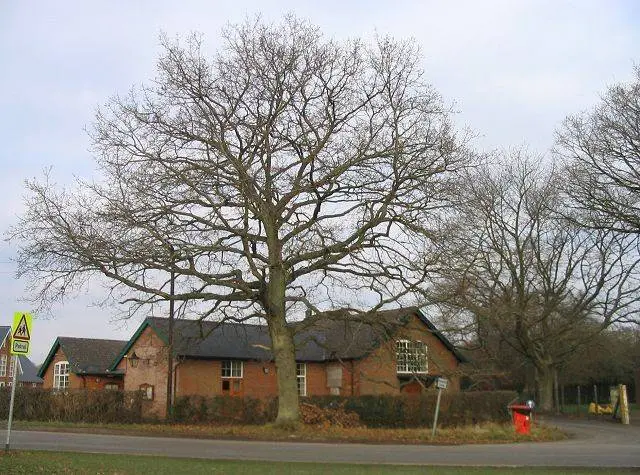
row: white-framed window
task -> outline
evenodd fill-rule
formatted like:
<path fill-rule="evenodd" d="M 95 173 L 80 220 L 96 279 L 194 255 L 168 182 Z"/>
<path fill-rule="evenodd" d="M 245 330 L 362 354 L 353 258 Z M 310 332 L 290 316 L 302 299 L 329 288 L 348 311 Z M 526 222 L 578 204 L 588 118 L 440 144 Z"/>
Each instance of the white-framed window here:
<path fill-rule="evenodd" d="M 427 347 L 422 341 L 398 340 L 396 343 L 396 353 L 397 373 L 428 373 Z"/>
<path fill-rule="evenodd" d="M 53 385 L 54 389 L 62 390 L 67 388 L 69 384 L 69 365 L 68 361 L 60 361 L 54 365 L 54 378 Z"/>
<path fill-rule="evenodd" d="M 9 358 L 9 362 L 8 364 L 9 368 L 8 372 L 9 377 L 12 378 L 14 374 L 14 368 L 17 364 L 17 361 L 13 361 L 13 359 L 11 358 Z M 16 359 L 18 358 L 16 357 L 15 357 Z"/>
<path fill-rule="evenodd" d="M 222 378 L 243 378 L 243 362 L 236 360 L 223 360 L 221 368 L 222 368 L 221 373 Z"/>
<path fill-rule="evenodd" d="M 119 390 L 119 387 L 117 383 L 108 383 L 104 385 L 104 389 L 107 390 L 112 390 L 116 391 Z"/>
<path fill-rule="evenodd" d="M 306 368 L 306 363 L 297 363 L 296 365 L 297 387 L 299 396 L 307 396 L 307 390 L 306 377 L 307 373 Z"/>
<path fill-rule="evenodd" d="M 1 382 L 0 383 L 0 387 L 5 387 L 5 382 L 3 381 Z"/>
<path fill-rule="evenodd" d="M 7 372 L 7 363 L 8 359 L 7 355 L 1 355 L 0 358 L 0 377 L 2 377 L 6 376 Z"/>

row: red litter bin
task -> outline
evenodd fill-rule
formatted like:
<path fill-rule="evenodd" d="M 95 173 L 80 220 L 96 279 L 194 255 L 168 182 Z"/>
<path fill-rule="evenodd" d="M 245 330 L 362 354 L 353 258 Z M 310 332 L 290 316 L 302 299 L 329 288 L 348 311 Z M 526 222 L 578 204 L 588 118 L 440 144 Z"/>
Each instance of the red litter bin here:
<path fill-rule="evenodd" d="M 533 409 L 530 405 L 510 405 L 508 407 L 512 414 L 512 419 L 515 429 L 516 433 L 521 434 L 530 434 L 531 426 L 531 413 Z"/>

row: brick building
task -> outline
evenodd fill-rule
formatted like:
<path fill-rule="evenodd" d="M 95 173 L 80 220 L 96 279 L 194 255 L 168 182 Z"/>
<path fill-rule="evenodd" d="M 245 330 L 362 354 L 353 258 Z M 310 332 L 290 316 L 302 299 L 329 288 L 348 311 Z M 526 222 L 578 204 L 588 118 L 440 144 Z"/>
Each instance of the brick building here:
<path fill-rule="evenodd" d="M 13 363 L 12 356 L 10 352 L 11 344 L 11 326 L 0 326 L 0 337 L 1 341 L 0 348 L 0 387 L 11 386 L 13 379 L 13 372 L 14 368 Z M 43 380 L 37 376 L 37 370 L 34 364 L 30 361 L 28 357 L 22 355 L 18 357 L 18 384 L 21 386 L 32 386 L 37 387 L 43 385 Z"/>
<path fill-rule="evenodd" d="M 294 324 L 299 394 L 304 395 L 349 395 L 419 393 L 429 388 L 437 377 L 445 376 L 450 379 L 450 390 L 459 390 L 458 365 L 465 360 L 418 308 L 378 312 L 365 318 L 348 318 L 343 312 L 332 312 L 330 317 L 313 323 L 305 321 Z M 270 350 L 270 337 L 266 326 L 230 323 L 202 322 L 190 320 L 176 320 L 174 331 L 174 371 L 172 397 L 187 395 L 226 395 L 265 397 L 277 395 L 276 370 Z M 168 318 L 147 318 L 120 352 L 109 369 L 111 375 L 124 375 L 124 390 L 142 390 L 152 412 L 162 416 L 166 406 L 168 339 Z"/>
<path fill-rule="evenodd" d="M 61 337 L 57 337 L 37 375 L 43 379 L 43 387 L 62 390 L 67 389 L 105 389 L 122 390 L 124 386 L 122 373 L 111 371 L 110 366 L 125 345 L 128 341 L 115 340 Z"/>

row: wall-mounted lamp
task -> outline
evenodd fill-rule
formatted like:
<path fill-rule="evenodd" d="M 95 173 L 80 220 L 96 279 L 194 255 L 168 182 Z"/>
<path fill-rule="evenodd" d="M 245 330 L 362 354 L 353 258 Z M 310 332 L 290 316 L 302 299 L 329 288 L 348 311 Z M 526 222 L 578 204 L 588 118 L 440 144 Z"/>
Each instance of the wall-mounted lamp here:
<path fill-rule="evenodd" d="M 264 374 L 269 374 L 270 371 L 268 367 L 263 367 L 263 370 Z"/>
<path fill-rule="evenodd" d="M 131 365 L 131 367 L 136 368 L 138 365 L 140 359 L 134 351 L 128 358 Z"/>

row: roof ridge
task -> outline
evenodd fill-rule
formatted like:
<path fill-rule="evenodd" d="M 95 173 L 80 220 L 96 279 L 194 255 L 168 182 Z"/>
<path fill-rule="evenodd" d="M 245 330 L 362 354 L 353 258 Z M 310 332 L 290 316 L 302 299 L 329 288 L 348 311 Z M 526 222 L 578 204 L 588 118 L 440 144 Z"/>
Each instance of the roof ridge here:
<path fill-rule="evenodd" d="M 174 322 L 191 322 L 195 323 L 199 322 L 203 324 L 215 324 L 222 325 L 220 324 L 232 325 L 251 326 L 263 328 L 268 328 L 268 325 L 264 324 L 260 324 L 241 322 L 236 322 L 225 320 L 220 321 L 210 320 L 191 319 L 185 318 L 174 319 Z M 170 319 L 167 317 L 147 317 L 146 320 L 156 320 L 167 321 Z"/>
<path fill-rule="evenodd" d="M 125 340 L 106 338 L 84 337 L 59 336 L 56 338 L 60 339 L 83 340 L 96 340 L 105 341 L 122 342 L 126 342 L 129 340 Z"/>

